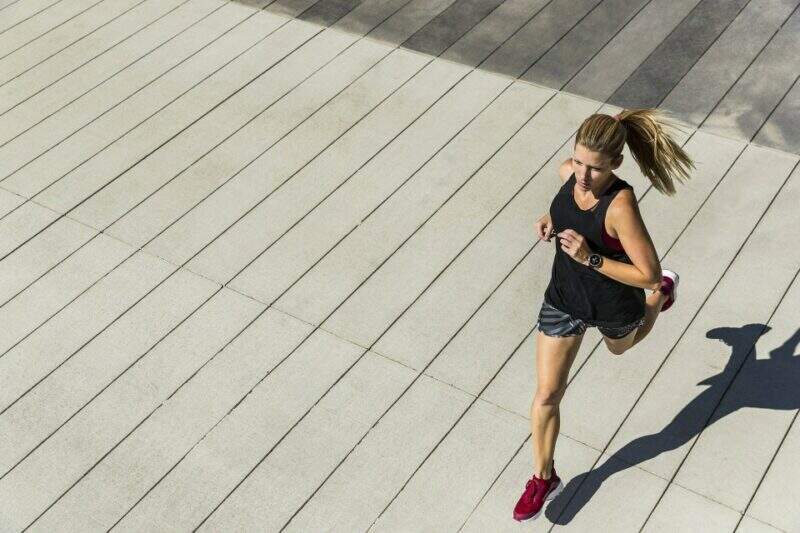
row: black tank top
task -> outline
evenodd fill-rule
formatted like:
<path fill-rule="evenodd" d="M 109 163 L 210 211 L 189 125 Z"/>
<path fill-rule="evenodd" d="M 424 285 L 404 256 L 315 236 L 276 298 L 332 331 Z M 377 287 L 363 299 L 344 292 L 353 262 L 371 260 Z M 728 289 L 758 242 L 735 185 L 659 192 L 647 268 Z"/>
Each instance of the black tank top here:
<path fill-rule="evenodd" d="M 577 262 L 562 250 L 557 238 L 553 238 L 556 250 L 550 283 L 545 294 L 545 301 L 552 306 L 590 325 L 608 327 L 622 327 L 645 316 L 645 295 L 643 289 L 621 283 Z M 602 237 L 605 232 L 605 218 L 608 207 L 618 192 L 631 186 L 620 178 L 616 178 L 601 196 L 597 204 L 588 210 L 581 210 L 572 196 L 576 181 L 574 172 L 563 185 L 551 203 L 550 214 L 556 233 L 569 228 L 584 236 L 593 252 L 608 258 L 632 264 L 624 250 L 611 247 L 610 242 Z"/>

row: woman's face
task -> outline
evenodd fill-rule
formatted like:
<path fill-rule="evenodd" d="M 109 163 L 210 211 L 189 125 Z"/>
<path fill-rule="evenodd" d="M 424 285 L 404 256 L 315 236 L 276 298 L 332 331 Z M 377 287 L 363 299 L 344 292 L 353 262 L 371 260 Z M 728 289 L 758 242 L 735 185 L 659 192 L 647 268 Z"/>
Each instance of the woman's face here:
<path fill-rule="evenodd" d="M 595 191 L 602 190 L 612 175 L 613 171 L 620 166 L 622 157 L 615 161 L 604 154 L 594 151 L 589 150 L 585 146 L 576 143 L 573 155 L 573 170 L 575 174 L 578 187 L 582 190 L 587 191 L 593 190 Z"/>

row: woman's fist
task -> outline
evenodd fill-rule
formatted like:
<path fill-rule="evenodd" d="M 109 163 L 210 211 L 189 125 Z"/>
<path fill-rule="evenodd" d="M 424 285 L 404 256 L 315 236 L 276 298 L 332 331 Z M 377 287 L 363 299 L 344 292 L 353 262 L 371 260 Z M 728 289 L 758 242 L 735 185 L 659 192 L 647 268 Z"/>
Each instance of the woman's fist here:
<path fill-rule="evenodd" d="M 552 232 L 553 226 L 550 215 L 546 214 L 536 221 L 535 226 L 537 235 L 540 240 L 550 241 L 550 237 Z"/>

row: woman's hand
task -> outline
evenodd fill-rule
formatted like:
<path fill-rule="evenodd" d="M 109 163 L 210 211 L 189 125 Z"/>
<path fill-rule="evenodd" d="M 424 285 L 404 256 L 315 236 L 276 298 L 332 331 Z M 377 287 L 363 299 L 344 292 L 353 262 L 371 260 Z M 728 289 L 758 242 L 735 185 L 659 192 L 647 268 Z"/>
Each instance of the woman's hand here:
<path fill-rule="evenodd" d="M 552 231 L 553 225 L 549 213 L 541 217 L 535 224 L 537 235 L 540 240 L 550 241 L 550 235 Z"/>
<path fill-rule="evenodd" d="M 589 247 L 584 237 L 572 229 L 567 229 L 557 234 L 560 240 L 559 242 L 563 251 L 573 259 L 582 264 L 588 266 L 588 258 L 592 251 Z"/>

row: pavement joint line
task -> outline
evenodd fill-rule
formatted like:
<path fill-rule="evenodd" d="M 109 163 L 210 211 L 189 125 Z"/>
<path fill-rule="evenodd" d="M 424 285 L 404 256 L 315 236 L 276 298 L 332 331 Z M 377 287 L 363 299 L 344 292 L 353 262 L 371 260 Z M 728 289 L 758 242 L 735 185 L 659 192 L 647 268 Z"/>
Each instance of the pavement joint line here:
<path fill-rule="evenodd" d="M 191 0 L 183 0 L 182 2 L 146 24 L 119 41 L 86 60 L 71 70 L 52 82 L 28 95 L 21 101 L 4 111 L 0 112 L 0 117 L 14 109 L 26 101 L 55 84 L 59 82 L 77 70 L 116 47 L 157 22 Z M 62 51 L 63 49 L 42 60 L 37 64 L 27 68 L 26 70 L 5 81 L 0 84 L 1 88 L 32 71 L 43 63 Z M 143 4 L 146 0 L 141 0 L 143 1 L 106 23 L 109 24 L 118 18 L 124 15 Z M 77 43 L 77 41 L 65 47 L 67 48 Z M 100 30 L 102 26 L 95 31 Z"/>
<path fill-rule="evenodd" d="M 5 5 L 1 7 L 0 6 L 0 11 L 4 10 L 5 9 L 18 2 L 20 0 L 12 0 L 12 1 Z"/>
<path fill-rule="evenodd" d="M 180 36 L 222 8 L 224 3 L 181 30 L 132 61 L 126 64 L 90 88 L 16 135 L 18 137 L 24 134 L 74 102 L 102 85 L 120 73 L 144 59 L 176 38 Z M 104 55 L 142 31 L 157 23 L 193 0 L 185 0 L 173 8 L 169 10 L 127 37 L 88 61 L 80 65 L 57 80 L 34 92 L 4 111 L 0 112 L 0 118 L 49 88 L 65 79 L 73 73 L 100 56 Z M 0 144 L 0 149 L 15 139 L 13 138 Z M 7 177 L 3 177 L 0 181 L 4 181 Z"/>
<path fill-rule="evenodd" d="M 180 61 L 152 79 L 77 129 L 24 164 L 0 179 L 0 183 L 6 180 L 70 138 L 143 90 L 193 58 L 211 47 L 218 41 L 244 24 L 259 12 L 253 12 L 184 58 Z M 74 167 L 35 194 L 34 197 L 46 190 L 66 176 L 119 140 L 177 100 L 197 87 L 233 62 L 291 21 L 287 20 L 250 47 L 230 59 L 219 67 L 207 74 L 201 79 L 176 97 L 171 99 L 157 110 L 108 144 L 97 152 Z M 202 21 L 223 9 L 228 4 L 224 3 L 171 38 L 171 40 L 196 26 Z M 101 85 L 129 66 L 146 57 L 169 41 L 166 41 L 160 45 L 114 74 L 99 84 Z M 37 125 L 65 107 L 59 109 L 32 127 Z M 13 139 L 1 144 L 1 148 L 12 141 Z M 239 89 L 246 87 L 246 84 Z"/>
<path fill-rule="evenodd" d="M 769 114 L 764 120 L 754 134 L 752 135 L 751 139 L 755 139 L 764 127 L 770 120 L 776 111 L 783 103 L 786 98 L 791 92 L 798 83 L 800 79 L 800 72 L 795 78 L 794 82 L 790 85 L 778 102 Z"/>
<path fill-rule="evenodd" d="M 53 3 L 48 5 L 33 13 L 26 18 L 16 22 L 15 24 L 1 31 L 0 30 L 0 35 L 1 35 L 19 25 L 34 17 L 40 13 L 56 5 L 64 0 L 57 0 Z M 0 9 L 0 11 L 5 9 L 18 2 L 20 0 L 16 0 Z"/>
<path fill-rule="evenodd" d="M 207 75 L 197 83 L 163 106 L 157 111 L 139 123 L 131 129 L 79 164 L 35 194 L 32 198 L 34 198 L 51 187 L 102 152 L 110 146 L 127 135 L 161 111 L 205 81 L 210 78 L 269 37 L 289 23 L 287 21 L 270 32 L 261 39 L 241 53 L 232 58 L 223 65 Z M 98 189 L 65 212 L 62 217 L 75 210 L 111 184 L 117 179 L 140 163 L 168 143 L 226 102 L 240 91 L 244 89 L 256 80 L 262 75 L 280 62 L 279 61 L 268 68 L 260 74 L 217 103 L 209 110 L 194 120 L 175 134 L 135 162 L 122 172 L 118 174 L 109 181 L 107 181 Z M 0 261 L 31 240 L 54 223 L 61 218 L 59 217 L 41 229 L 1 257 Z M 258 12 L 254 13 L 246 17 L 234 26 L 218 37 L 213 42 L 225 35 L 251 18 Z M 72 134 L 58 143 L 35 158 L 31 162 L 37 159 L 62 142 L 73 135 Z M 1 182 L 16 173 L 18 171 L 14 171 L 0 181 Z M 285 56 L 281 60 L 292 54 L 294 49 Z M 202 48 L 195 53 L 197 53 L 206 48 Z M 107 111 L 114 108 L 116 105 Z M 27 164 L 20 168 L 27 166 Z"/>
<path fill-rule="evenodd" d="M 690 320 L 655 371 L 632 405 L 614 433 L 610 438 L 603 449 L 603 453 L 607 452 L 608 448 L 637 405 L 639 401 L 644 395 L 671 355 L 702 310 L 738 257 L 740 252 L 747 244 L 758 226 L 780 192 L 797 167 L 799 160 L 790 172 L 756 222 L 725 268 L 717 281 L 711 288 Z M 558 519 L 571 503 L 574 497 L 580 490 L 583 482 L 576 488 L 572 495 L 563 507 L 557 518 Z M 589 467 L 588 473 L 593 471 L 603 454 Z M 721 178 L 720 182 L 726 177 L 730 170 L 730 167 Z M 552 531 L 556 524 L 552 523 L 548 531 Z"/>
<path fill-rule="evenodd" d="M 582 22 L 593 13 L 598 8 L 605 3 L 605 0 L 596 0 L 594 5 L 585 13 L 582 15 L 564 32 L 561 35 L 554 43 L 549 46 L 531 62 L 528 65 L 517 77 L 521 78 L 527 74 L 536 64 L 562 41 L 566 37 Z M 608 42 L 616 36 L 616 34 L 610 38 L 595 54 L 602 50 Z M 638 11 L 624 24 L 626 25 L 640 11 Z M 649 4 L 653 0 L 647 0 L 644 5 Z M 560 87 L 564 87 L 565 84 Z"/>
<path fill-rule="evenodd" d="M 716 404 L 706 418 L 701 429 L 691 440 L 688 451 L 686 452 L 669 479 L 669 483 L 673 483 L 685 462 L 689 456 L 710 422 L 718 411 L 720 406 L 726 398 L 731 388 L 750 357 L 751 354 L 755 355 L 756 345 L 758 341 L 765 332 L 774 318 L 776 313 L 800 274 L 800 269 L 798 269 L 775 305 L 767 320 L 764 322 L 765 326 L 756 338 L 747 353 L 742 359 L 738 367 L 731 377 Z M 666 488 L 661 494 L 642 525 L 641 531 L 647 523 L 666 493 Z M 791 172 L 773 199 L 777 198 L 784 186 L 792 176 L 793 172 Z M 751 496 L 751 501 L 761 483 L 760 482 Z M 764 213 L 766 213 L 772 205 L 771 201 Z M 780 448 L 780 445 L 775 449 L 775 455 Z M 764 476 L 769 467 L 764 472 Z M 797 168 L 797 162 L 794 167 Z"/>
<path fill-rule="evenodd" d="M 787 531 L 775 525 L 760 518 L 758 518 L 752 515 L 747 514 L 743 514 L 740 518 L 734 530 L 734 533 L 738 532 L 740 527 L 741 522 L 744 517 L 747 517 L 755 521 L 772 528 L 779 532 L 788 533 Z"/>
<path fill-rule="evenodd" d="M 123 16 L 132 11 L 148 0 L 134 0 L 138 2 L 133 5 L 104 23 L 61 48 L 57 51 L 52 53 L 45 58 L 39 61 L 34 65 L 27 68 L 22 72 L 5 81 L 0 84 L 1 87 L 23 75 L 31 69 L 35 68 L 56 55 L 78 43 Z"/>
<path fill-rule="evenodd" d="M 679 85 L 693 68 L 707 52 L 711 49 L 730 26 L 741 14 L 744 10 L 753 0 L 747 0 L 738 11 L 735 16 L 733 16 L 701 54 L 700 53 L 694 62 L 680 77 L 673 85 L 670 89 L 663 94 L 656 105 L 652 107 L 657 107 L 661 105 L 673 89 Z M 702 4 L 705 0 L 701 0 Z"/>
<path fill-rule="evenodd" d="M 524 80 L 518 80 L 521 81 L 526 81 Z M 9 192 L 11 192 L 10 190 Z"/>
<path fill-rule="evenodd" d="M 82 11 L 75 14 L 66 20 L 51 27 L 49 29 L 11 51 L 6 53 L 5 55 L 0 56 L 0 60 L 5 59 L 5 58 L 30 44 L 54 30 L 66 24 L 106 0 L 97 0 Z M 1 34 L 19 25 L 21 23 L 18 23 L 0 33 Z"/>
<path fill-rule="evenodd" d="M 798 4 L 775 31 L 754 56 L 734 82 L 725 90 L 723 94 L 696 127 L 699 129 L 703 127 L 707 120 L 714 112 L 730 93 L 738 84 L 741 79 L 745 76 L 751 67 L 761 55 L 766 48 L 770 45 L 775 37 L 780 31 L 786 23 L 795 13 L 800 8 L 800 4 Z"/>
<path fill-rule="evenodd" d="M 182 219 L 226 184 L 234 179 L 279 143 L 297 130 L 302 125 L 316 116 L 330 103 L 349 89 L 397 50 L 392 49 L 351 82 L 326 101 L 300 122 L 226 179 L 168 225 L 160 230 L 142 246 L 147 246 Z M 373 108 L 347 128 L 307 162 L 295 171 L 254 205 L 248 209 L 196 253 L 198 255 L 241 220 L 258 207 L 293 178 L 368 117 L 381 105 L 388 100 L 409 83 L 423 70 L 433 62 L 429 61 L 394 89 Z M 349 45 L 314 72 L 300 82 L 246 123 L 217 144 L 202 156 L 183 169 L 142 200 L 114 220 L 108 227 L 113 225 L 157 193 L 164 187 L 177 178 L 250 123 L 255 120 L 293 91 L 362 40 L 358 39 Z M 288 229 L 284 233 L 290 230 L 321 204 L 353 176 L 354 172 L 314 206 Z M 358 168 L 356 172 L 362 168 L 404 131 L 408 129 L 409 125 Z M 264 252 L 262 252 L 241 269 L 229 280 L 225 282 L 226 286 Z M 433 103 L 411 123 L 413 124 L 433 106 Z M 282 234 L 264 250 L 268 248 L 283 236 Z"/>

